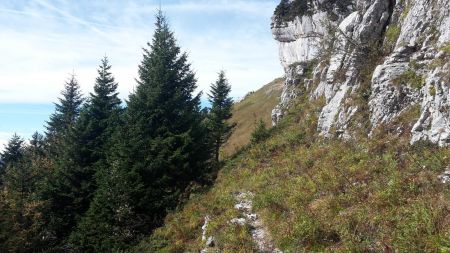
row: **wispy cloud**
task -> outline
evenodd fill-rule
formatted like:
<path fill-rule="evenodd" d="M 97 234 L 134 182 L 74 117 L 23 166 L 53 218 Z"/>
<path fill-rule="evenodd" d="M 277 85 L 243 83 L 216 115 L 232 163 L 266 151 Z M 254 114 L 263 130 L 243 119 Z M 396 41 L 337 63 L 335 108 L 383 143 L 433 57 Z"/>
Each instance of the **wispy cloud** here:
<path fill-rule="evenodd" d="M 158 7 L 158 1 L 151 2 L 142 0 L 122 1 L 117 0 L 105 1 L 32 0 L 32 1 L 8 1 L 0 3 L 0 56 L 0 102 L 49 103 L 56 100 L 60 90 L 69 73 L 75 71 L 85 94 L 91 92 L 99 59 L 106 54 L 111 58 L 114 74 L 120 85 L 121 96 L 125 98 L 135 85 L 134 79 L 137 75 L 137 68 L 142 56 L 142 49 L 151 38 L 155 12 Z M 199 90 L 208 91 L 210 83 L 214 81 L 219 70 L 225 69 L 233 86 L 233 95 L 239 97 L 280 75 L 282 70 L 278 63 L 278 52 L 269 30 L 270 17 L 278 0 L 262 0 L 236 1 L 228 0 L 182 0 L 178 1 L 162 1 L 164 10 L 167 14 L 181 46 L 188 52 L 199 81 Z"/>

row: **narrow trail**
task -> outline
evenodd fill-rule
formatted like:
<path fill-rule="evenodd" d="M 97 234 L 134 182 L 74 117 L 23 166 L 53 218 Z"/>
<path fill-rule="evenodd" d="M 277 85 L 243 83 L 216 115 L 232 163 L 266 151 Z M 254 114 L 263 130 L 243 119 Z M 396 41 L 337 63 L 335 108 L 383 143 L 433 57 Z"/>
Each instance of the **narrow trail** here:
<path fill-rule="evenodd" d="M 248 191 L 246 192 L 240 192 L 234 195 L 237 202 L 234 207 L 241 212 L 241 216 L 244 218 L 233 218 L 229 223 L 244 226 L 249 226 L 251 235 L 256 246 L 257 246 L 257 253 L 283 253 L 282 251 L 275 247 L 272 241 L 269 233 L 267 229 L 257 214 L 253 212 L 253 202 L 254 194 Z M 215 247 L 214 240 L 214 236 L 208 236 L 207 233 L 208 225 L 211 219 L 211 218 L 208 214 L 205 218 L 204 224 L 202 227 L 202 240 L 205 245 L 205 248 L 201 250 L 201 253 L 219 252 Z"/>
<path fill-rule="evenodd" d="M 258 252 L 265 253 L 282 253 L 282 251 L 275 247 L 271 239 L 267 229 L 257 214 L 253 212 L 253 202 L 254 194 L 251 192 L 241 192 L 236 194 L 235 198 L 237 201 L 235 208 L 241 212 L 244 218 L 236 218 L 230 221 L 233 223 L 241 225 L 249 225 L 251 234 L 254 241 L 258 249 Z"/>

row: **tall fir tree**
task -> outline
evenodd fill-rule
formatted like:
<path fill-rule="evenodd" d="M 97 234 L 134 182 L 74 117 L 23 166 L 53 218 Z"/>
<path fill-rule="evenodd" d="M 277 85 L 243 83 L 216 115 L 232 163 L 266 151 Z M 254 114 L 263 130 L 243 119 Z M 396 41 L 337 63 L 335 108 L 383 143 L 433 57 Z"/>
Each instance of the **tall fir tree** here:
<path fill-rule="evenodd" d="M 109 167 L 107 159 L 110 150 L 113 144 L 112 137 L 120 125 L 120 117 L 122 112 L 121 101 L 118 97 L 117 89 L 118 85 L 110 72 L 111 66 L 107 57 L 104 57 L 98 70 L 98 76 L 94 88 L 94 93 L 91 93 L 87 105 L 83 110 L 71 136 L 71 144 L 69 148 L 67 157 L 73 159 L 75 166 L 74 174 L 69 173 L 69 177 L 78 177 L 81 181 L 85 182 L 83 191 L 79 192 L 80 204 L 79 208 L 76 210 L 81 217 L 88 209 L 90 205 L 101 179 L 108 176 L 107 171 L 104 171 Z M 78 230 L 74 230 L 72 237 L 79 238 L 82 231 Z"/>
<path fill-rule="evenodd" d="M 49 248 L 59 247 L 66 237 L 74 223 L 76 213 L 72 208 L 73 200 L 77 195 L 71 191 L 73 184 L 77 183 L 76 179 L 71 178 L 67 175 L 67 171 L 76 166 L 73 159 L 68 158 L 68 151 L 70 148 L 70 138 L 80 114 L 84 100 L 81 94 L 80 87 L 73 74 L 65 84 L 58 103 L 55 103 L 55 112 L 51 115 L 46 127 L 46 136 L 45 140 L 46 148 L 46 152 L 51 163 L 52 170 L 45 179 L 45 182 L 40 190 L 40 199 L 46 203 L 42 211 L 44 218 L 47 236 L 43 239 Z"/>
<path fill-rule="evenodd" d="M 59 99 L 59 103 L 55 103 L 55 112 L 51 115 L 46 127 L 46 134 L 47 146 L 49 153 L 53 156 L 57 156 L 58 149 L 62 147 L 63 138 L 74 124 L 79 115 L 83 101 L 81 92 L 80 87 L 74 75 L 72 75 L 69 80 L 65 84 L 64 89 L 61 93 L 62 97 Z"/>
<path fill-rule="evenodd" d="M 119 124 L 119 118 L 122 111 L 121 106 L 121 101 L 118 97 L 118 85 L 110 72 L 111 66 L 107 57 L 104 57 L 101 61 L 98 71 L 98 76 L 94 88 L 94 93 L 91 93 L 87 102 L 83 108 L 77 121 L 72 130 L 68 132 L 66 158 L 71 159 L 78 167 L 83 168 L 90 167 L 94 170 L 97 170 L 92 167 L 102 167 L 106 161 L 106 157 L 109 152 L 111 144 L 111 138 Z"/>
<path fill-rule="evenodd" d="M 24 153 L 23 146 L 24 141 L 21 137 L 16 134 L 14 134 L 5 147 L 5 149 L 0 155 L 0 186 L 3 184 L 2 181 L 3 176 L 5 173 L 7 167 L 9 166 L 13 166 L 18 163 L 19 163 L 22 158 Z"/>
<path fill-rule="evenodd" d="M 224 71 L 221 71 L 217 80 L 211 87 L 211 93 L 207 96 L 209 96 L 209 101 L 211 104 L 211 109 L 208 115 L 208 126 L 212 143 L 215 161 L 218 165 L 219 160 L 220 150 L 221 146 L 226 143 L 230 136 L 235 125 L 235 124 L 229 122 L 232 116 L 233 101 L 230 95 L 231 87 L 227 79 L 226 79 Z"/>
<path fill-rule="evenodd" d="M 108 252 L 112 249 L 123 249 L 141 235 L 150 233 L 155 227 L 161 225 L 166 212 L 179 204 L 181 194 L 191 182 L 199 179 L 208 169 L 207 162 L 210 158 L 206 128 L 203 124 L 203 115 L 200 110 L 200 94 L 193 96 L 196 86 L 195 76 L 187 61 L 187 55 L 180 50 L 163 14 L 160 11 L 156 17 L 156 28 L 152 42 L 148 44 L 151 49 L 144 49 L 143 59 L 140 65 L 136 91 L 129 96 L 128 106 L 124 115 L 124 125 L 117 135 L 113 154 L 113 162 L 101 180 L 98 190 L 90 209 L 79 230 L 83 232 L 73 236 L 73 242 L 84 252 Z"/>
<path fill-rule="evenodd" d="M 111 67 L 107 58 L 103 58 L 98 70 L 98 74 L 94 88 L 94 93 L 91 93 L 87 102 L 83 107 L 79 116 L 72 128 L 67 131 L 63 139 L 63 148 L 58 159 L 55 178 L 50 182 L 49 197 L 51 210 L 55 210 L 51 221 L 58 243 L 62 243 L 66 248 L 68 244 L 68 236 L 75 228 L 88 209 L 97 187 L 97 178 L 100 170 L 107 166 L 107 155 L 111 142 L 111 138 L 118 125 L 121 109 L 117 89 L 118 85 L 115 81 L 110 71 Z"/>
<path fill-rule="evenodd" d="M 101 168 L 106 166 L 106 161 L 111 145 L 113 135 L 120 123 L 121 105 L 121 101 L 118 97 L 118 86 L 111 72 L 111 66 L 107 57 L 104 57 L 101 61 L 98 71 L 98 76 L 95 83 L 93 92 L 82 109 L 79 117 L 73 128 L 68 132 L 66 140 L 67 144 L 62 160 L 71 160 L 76 167 L 84 171 L 84 172 L 79 171 L 78 176 L 83 175 L 87 178 L 84 179 L 89 185 L 89 195 L 95 191 L 94 174 Z M 90 197 L 84 196 L 85 202 L 83 210 L 87 208 Z M 70 173 L 69 176 L 77 176 Z"/>
<path fill-rule="evenodd" d="M 210 155 L 207 148 L 207 133 L 200 108 L 200 94 L 193 96 L 196 86 L 195 76 L 187 60 L 187 54 L 182 52 L 176 42 L 174 35 L 171 31 L 164 15 L 160 11 L 156 18 L 156 28 L 152 42 L 149 46 L 150 50 L 144 49 L 144 56 L 139 68 L 138 86 L 136 92 L 130 96 L 125 121 L 127 128 L 130 132 L 126 146 L 122 153 L 126 155 L 127 167 L 129 166 L 141 176 L 145 190 L 142 197 L 143 202 L 138 205 L 145 215 L 145 224 L 151 227 L 159 225 L 167 210 L 176 207 L 181 193 L 190 182 L 196 180 L 205 172 Z"/>

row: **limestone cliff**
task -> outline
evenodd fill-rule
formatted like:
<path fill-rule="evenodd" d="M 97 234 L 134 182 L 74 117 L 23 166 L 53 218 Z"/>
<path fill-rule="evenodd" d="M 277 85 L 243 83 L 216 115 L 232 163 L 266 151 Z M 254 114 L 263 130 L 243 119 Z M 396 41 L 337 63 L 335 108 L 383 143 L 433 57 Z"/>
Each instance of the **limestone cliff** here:
<path fill-rule="evenodd" d="M 288 108 L 292 101 L 299 93 L 308 92 L 311 100 L 324 97 L 325 103 L 320 115 L 317 130 L 324 136 L 339 136 L 343 138 L 351 138 L 353 131 L 357 130 L 369 135 L 378 128 L 395 123 L 395 119 L 403 113 L 415 107 L 420 107 L 420 113 L 408 129 L 398 128 L 399 132 L 410 131 L 412 143 L 422 140 L 429 140 L 442 146 L 450 143 L 450 17 L 450 0 L 289 0 L 280 2 L 273 18 L 272 31 L 275 38 L 279 43 L 280 59 L 286 73 L 286 80 L 280 103 L 273 111 L 272 116 L 274 124 L 278 122 Z"/>

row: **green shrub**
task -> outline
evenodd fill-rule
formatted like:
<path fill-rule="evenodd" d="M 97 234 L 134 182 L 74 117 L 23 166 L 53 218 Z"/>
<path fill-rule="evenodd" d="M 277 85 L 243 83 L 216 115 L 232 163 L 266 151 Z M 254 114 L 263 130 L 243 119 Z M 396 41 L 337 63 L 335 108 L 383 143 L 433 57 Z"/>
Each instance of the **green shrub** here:
<path fill-rule="evenodd" d="M 313 13 L 311 9 L 310 9 L 313 4 L 313 0 L 295 0 L 291 2 L 288 0 L 281 0 L 280 4 L 276 8 L 274 14 L 276 18 L 277 25 L 281 25 L 282 23 L 294 20 L 296 16 L 312 15 Z M 336 9 L 340 12 L 347 12 L 348 10 L 347 6 L 353 4 L 351 0 L 329 0 L 327 1 L 323 1 L 323 3 L 320 3 L 318 7 L 320 11 L 326 11 L 330 14 L 335 14 L 332 12 Z"/>
<path fill-rule="evenodd" d="M 431 96 L 435 96 L 436 94 L 436 90 L 434 86 L 430 86 L 429 91 L 429 92 Z"/>
<path fill-rule="evenodd" d="M 261 119 L 260 119 L 254 131 L 252 132 L 251 137 L 251 143 L 254 144 L 259 143 L 269 137 L 269 130 L 267 127 L 265 122 Z"/>

